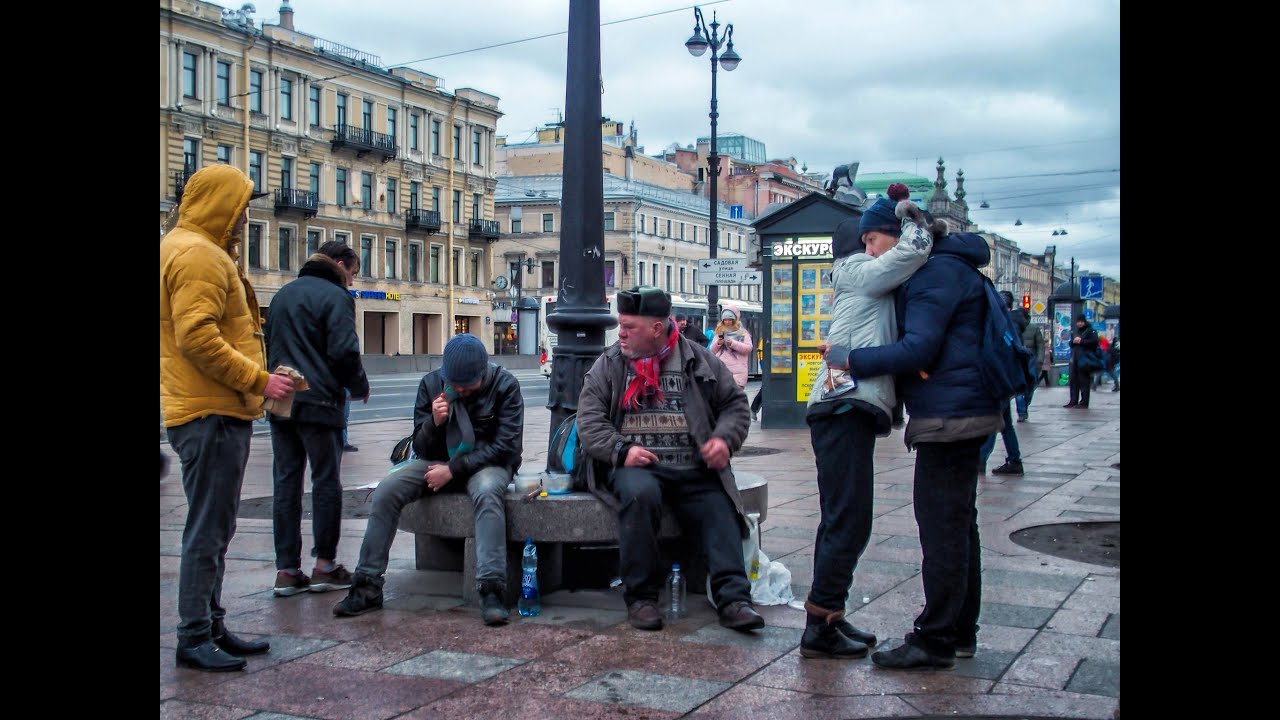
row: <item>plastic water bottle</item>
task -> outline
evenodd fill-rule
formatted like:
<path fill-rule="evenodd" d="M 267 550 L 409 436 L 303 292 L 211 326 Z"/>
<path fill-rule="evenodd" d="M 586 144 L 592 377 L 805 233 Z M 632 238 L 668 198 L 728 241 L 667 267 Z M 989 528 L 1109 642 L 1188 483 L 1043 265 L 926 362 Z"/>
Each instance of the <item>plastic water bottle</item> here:
<path fill-rule="evenodd" d="M 518 610 L 521 616 L 537 616 L 540 612 L 540 596 L 537 578 L 537 551 L 531 536 L 527 537 L 522 556 L 522 582 L 521 593 L 518 603 Z"/>
<path fill-rule="evenodd" d="M 680 567 L 677 563 L 672 565 L 672 572 L 667 581 L 668 601 L 666 609 L 666 617 L 673 620 L 685 617 L 685 613 L 687 597 L 686 579 L 680 571 Z"/>

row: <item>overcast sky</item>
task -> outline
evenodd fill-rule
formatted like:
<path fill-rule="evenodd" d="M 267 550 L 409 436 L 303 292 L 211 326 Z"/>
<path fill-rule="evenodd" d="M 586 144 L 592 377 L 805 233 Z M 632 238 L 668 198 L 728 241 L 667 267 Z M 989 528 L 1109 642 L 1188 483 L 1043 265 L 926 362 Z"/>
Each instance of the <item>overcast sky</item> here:
<path fill-rule="evenodd" d="M 1034 254 L 1055 243 L 1062 264 L 1074 255 L 1079 268 L 1120 278 L 1120 117 L 1119 0 L 999 0 L 866 2 L 861 0 L 727 0 L 701 4 L 709 23 L 712 11 L 734 27 L 734 46 L 743 59 L 737 71 L 718 73 L 719 132 L 739 132 L 765 142 L 769 157 L 794 157 L 813 171 L 830 172 L 835 165 L 859 160 L 862 172 L 908 172 L 934 180 L 937 157 L 945 158 L 947 191 L 954 194 L 956 170 L 963 169 L 972 219 L 984 230 L 1000 233 Z M 564 107 L 568 0 L 292 0 L 296 29 L 380 56 L 384 66 L 406 65 L 441 77 L 449 92 L 468 86 L 500 97 L 499 133 L 513 143 L 531 140 L 535 128 L 558 119 Z M 601 0 L 601 12 L 602 26 L 603 115 L 637 126 L 639 142 L 651 156 L 673 143 L 688 144 L 709 133 L 710 53 L 695 59 L 682 46 L 693 30 L 693 11 L 688 0 Z M 259 0 L 257 21 L 277 23 L 279 0 Z"/>

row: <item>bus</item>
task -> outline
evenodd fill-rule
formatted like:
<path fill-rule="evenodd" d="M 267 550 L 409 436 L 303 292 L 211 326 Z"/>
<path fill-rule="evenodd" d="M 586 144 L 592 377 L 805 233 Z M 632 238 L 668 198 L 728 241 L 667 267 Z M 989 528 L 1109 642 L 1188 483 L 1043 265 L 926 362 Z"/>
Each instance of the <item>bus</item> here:
<path fill-rule="evenodd" d="M 549 328 L 546 319 L 556 308 L 558 295 L 544 295 L 539 298 L 540 367 L 543 375 L 550 378 L 553 358 L 553 351 L 559 336 Z M 684 314 L 691 325 L 703 331 L 707 330 L 707 306 L 705 300 L 687 300 L 678 294 L 672 294 L 672 316 Z M 743 325 L 751 335 L 753 344 L 759 347 L 759 331 L 764 327 L 761 303 L 737 300 L 727 303 L 739 308 Z M 749 375 L 760 376 L 760 365 L 758 353 L 752 353 L 749 359 L 748 368 Z M 605 332 L 605 348 L 613 344 L 619 339 L 616 325 Z M 617 317 L 616 294 L 609 294 L 605 299 L 611 316 Z M 714 322 L 709 326 L 714 329 Z"/>

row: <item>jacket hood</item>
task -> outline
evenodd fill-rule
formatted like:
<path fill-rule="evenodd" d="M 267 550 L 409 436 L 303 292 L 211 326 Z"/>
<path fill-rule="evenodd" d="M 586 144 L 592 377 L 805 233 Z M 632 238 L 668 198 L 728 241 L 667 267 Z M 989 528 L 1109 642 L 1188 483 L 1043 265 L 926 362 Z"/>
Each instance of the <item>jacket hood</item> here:
<path fill-rule="evenodd" d="M 216 244 L 230 252 L 231 231 L 250 201 L 254 183 L 242 172 L 233 166 L 222 164 L 216 164 L 200 169 L 190 178 L 184 188 L 182 200 L 180 204 L 177 226 L 203 234 Z"/>
<path fill-rule="evenodd" d="M 942 254 L 956 256 L 976 268 L 982 268 L 990 262 L 990 250 L 985 239 L 978 234 L 965 232 L 952 234 L 936 241 L 931 254 L 937 255 Z"/>
<path fill-rule="evenodd" d="M 740 310 L 736 307 L 731 305 L 724 305 L 722 308 L 721 314 L 726 311 L 731 312 L 736 319 L 740 320 L 741 318 Z"/>
<path fill-rule="evenodd" d="M 311 255 L 298 273 L 298 277 L 314 276 L 334 283 L 344 290 L 347 290 L 346 274 L 338 263 L 330 257 L 321 253 Z"/>

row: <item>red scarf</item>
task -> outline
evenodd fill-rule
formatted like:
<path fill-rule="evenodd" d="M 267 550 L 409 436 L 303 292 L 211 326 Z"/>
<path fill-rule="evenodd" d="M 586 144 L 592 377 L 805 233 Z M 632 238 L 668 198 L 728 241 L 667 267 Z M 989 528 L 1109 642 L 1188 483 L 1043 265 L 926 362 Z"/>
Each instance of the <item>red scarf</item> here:
<path fill-rule="evenodd" d="M 624 393 L 622 405 L 623 409 L 641 410 L 645 399 L 653 396 L 655 404 L 664 401 L 658 380 L 662 362 L 671 354 L 677 343 L 679 336 L 679 329 L 676 323 L 670 321 L 671 329 L 665 346 L 656 354 L 631 361 L 635 376 Z"/>

